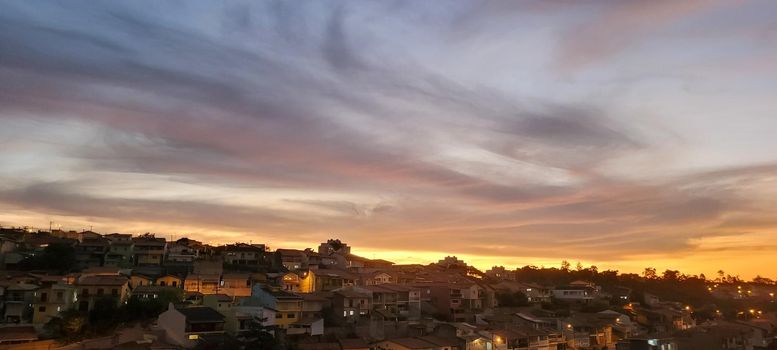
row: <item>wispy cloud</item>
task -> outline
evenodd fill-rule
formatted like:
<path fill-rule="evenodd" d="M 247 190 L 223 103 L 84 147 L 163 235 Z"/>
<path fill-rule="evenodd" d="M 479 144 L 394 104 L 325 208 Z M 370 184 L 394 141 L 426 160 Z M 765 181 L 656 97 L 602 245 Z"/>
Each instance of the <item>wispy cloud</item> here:
<path fill-rule="evenodd" d="M 774 20 L 755 16 L 756 3 L 740 6 L 696 3 L 626 2 L 617 4 L 452 2 L 442 9 L 413 2 L 371 3 L 305 3 L 271 1 L 265 2 L 199 3 L 5 3 L 0 6 L 0 127 L 0 204 L 7 210 L 0 219 L 9 224 L 14 218 L 96 224 L 98 229 L 116 231 L 125 228 L 190 232 L 214 241 L 228 233 L 279 242 L 317 241 L 335 234 L 364 249 L 427 252 L 447 251 L 470 256 L 516 256 L 516 260 L 576 258 L 612 264 L 651 257 L 668 263 L 681 256 L 690 262 L 740 249 L 714 237 L 767 237 L 775 216 L 760 207 L 773 204 L 773 159 L 733 150 L 725 154 L 701 139 L 697 130 L 722 129 L 734 117 L 760 131 L 770 128 L 771 106 L 743 115 L 767 91 L 763 74 L 739 78 L 749 87 L 726 100 L 726 109 L 704 107 L 699 100 L 714 106 L 724 103 L 706 80 L 677 80 L 696 88 L 686 101 L 673 93 L 676 80 L 651 81 L 655 66 L 642 70 L 627 63 L 654 58 L 680 66 L 695 60 L 709 65 L 727 43 L 704 41 L 688 56 L 677 55 L 677 41 L 663 41 L 664 36 L 692 37 L 699 23 L 716 23 L 730 16 L 753 19 L 741 33 L 767 33 Z M 773 48 L 737 46 L 739 61 L 776 54 Z M 757 132 L 737 141 L 771 145 L 771 139 Z M 694 116 L 702 110 L 713 115 L 700 124 Z M 722 39 L 739 43 L 735 33 Z"/>

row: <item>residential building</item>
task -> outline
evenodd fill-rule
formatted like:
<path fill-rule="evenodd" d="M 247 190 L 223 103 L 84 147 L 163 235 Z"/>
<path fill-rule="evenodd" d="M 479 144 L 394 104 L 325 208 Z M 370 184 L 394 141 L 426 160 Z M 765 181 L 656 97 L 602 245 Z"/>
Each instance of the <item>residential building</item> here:
<path fill-rule="evenodd" d="M 6 286 L 4 289 L 4 311 L 3 320 L 7 323 L 28 323 L 32 320 L 33 314 L 32 306 L 35 299 L 35 295 L 40 286 L 28 283 L 15 283 Z"/>
<path fill-rule="evenodd" d="M 184 289 L 188 292 L 198 292 L 204 294 L 218 294 L 222 277 L 218 274 L 189 274 L 184 281 Z"/>
<path fill-rule="evenodd" d="M 76 297 L 75 301 L 79 311 L 92 311 L 96 301 L 101 299 L 108 298 L 112 299 L 116 306 L 120 306 L 128 298 L 129 292 L 129 279 L 123 276 L 81 276 L 75 284 L 76 290 Z"/>
<path fill-rule="evenodd" d="M 166 341 L 187 348 L 191 348 L 195 347 L 200 339 L 222 336 L 224 332 L 225 317 L 220 313 L 209 307 L 195 307 L 176 309 L 172 303 L 169 303 L 168 310 L 159 315 L 157 322 L 160 328 L 164 329 L 166 333 Z"/>
<path fill-rule="evenodd" d="M 645 338 L 632 338 L 619 341 L 616 345 L 616 350 L 678 350 L 678 346 L 675 340 L 671 337 L 647 337 Z"/>
<path fill-rule="evenodd" d="M 491 269 L 486 271 L 485 275 L 495 280 L 515 280 L 515 270 L 509 270 L 502 266 L 493 266 Z"/>
<path fill-rule="evenodd" d="M 74 307 L 76 298 L 75 286 L 62 283 L 56 283 L 43 286 L 34 293 L 33 308 L 33 315 L 32 324 L 44 324 L 48 322 L 53 318 L 58 316 L 60 312 L 70 309 Z"/>
<path fill-rule="evenodd" d="M 261 322 L 266 326 L 271 326 L 275 325 L 275 321 L 276 311 L 263 307 L 257 299 L 253 298 L 239 298 L 236 303 L 225 312 L 225 331 L 236 336 L 250 330 L 252 322 Z"/>
<path fill-rule="evenodd" d="M 104 265 L 106 266 L 129 267 L 133 265 L 133 250 L 134 244 L 131 238 L 131 235 L 125 235 L 130 237 L 124 237 L 124 235 L 116 234 L 112 234 L 114 238 L 110 239 L 111 235 L 106 236 L 110 243 L 105 259 Z"/>
<path fill-rule="evenodd" d="M 234 297 L 239 297 L 250 296 L 252 284 L 251 275 L 248 273 L 224 273 L 221 277 L 218 292 Z"/>
<path fill-rule="evenodd" d="M 146 234 L 141 236 L 132 238 L 134 246 L 133 248 L 134 262 L 136 266 L 152 265 L 153 266 L 161 266 L 165 256 L 166 248 L 166 240 L 163 238 L 157 238 L 151 234 Z"/>
<path fill-rule="evenodd" d="M 257 265 L 263 261 L 265 250 L 264 245 L 254 245 L 243 243 L 237 243 L 235 244 L 226 245 L 223 250 L 224 263 L 232 265 Z"/>
<path fill-rule="evenodd" d="M 554 288 L 552 292 L 554 298 L 565 301 L 587 303 L 594 299 L 597 291 L 593 288 L 588 286 L 577 286 L 569 285 L 567 286 L 561 286 Z"/>
<path fill-rule="evenodd" d="M 184 288 L 184 279 L 179 276 L 170 274 L 166 274 L 156 278 L 155 284 L 163 287 L 168 286 L 166 287 Z"/>
<path fill-rule="evenodd" d="M 410 286 L 388 283 L 378 285 L 368 286 L 364 287 L 372 293 L 372 309 L 379 309 L 386 310 L 396 315 L 402 320 L 418 320 L 421 316 L 421 290 Z"/>
<path fill-rule="evenodd" d="M 273 287 L 257 284 L 253 286 L 251 298 L 256 300 L 258 304 L 275 312 L 275 325 L 281 328 L 289 328 L 291 324 L 295 323 L 301 319 L 303 298 L 295 294 Z"/>
<path fill-rule="evenodd" d="M 282 268 L 289 271 L 306 270 L 308 267 L 308 255 L 304 250 L 288 249 L 277 249 L 274 254 L 273 265 L 276 269 Z"/>
<path fill-rule="evenodd" d="M 365 289 L 358 287 L 347 287 L 333 291 L 332 303 L 332 307 L 335 317 L 339 320 L 341 324 L 352 323 L 358 323 L 361 321 L 365 321 L 369 318 L 372 307 L 372 294 L 370 290 Z"/>

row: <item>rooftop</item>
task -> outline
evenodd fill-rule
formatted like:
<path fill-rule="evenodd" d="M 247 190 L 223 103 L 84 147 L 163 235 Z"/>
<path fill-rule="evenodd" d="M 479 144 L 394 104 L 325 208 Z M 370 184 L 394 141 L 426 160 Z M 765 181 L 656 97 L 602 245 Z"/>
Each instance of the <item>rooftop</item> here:
<path fill-rule="evenodd" d="M 217 311 L 209 307 L 192 307 L 179 309 L 177 310 L 186 317 L 186 321 L 190 323 L 202 323 L 223 322 L 225 317 Z"/>

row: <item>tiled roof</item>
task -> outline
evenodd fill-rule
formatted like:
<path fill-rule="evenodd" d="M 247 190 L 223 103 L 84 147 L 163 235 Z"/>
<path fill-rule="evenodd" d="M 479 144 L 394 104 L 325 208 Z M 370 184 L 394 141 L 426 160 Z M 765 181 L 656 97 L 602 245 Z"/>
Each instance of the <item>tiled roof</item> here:
<path fill-rule="evenodd" d="M 177 309 L 186 317 L 186 321 L 190 323 L 204 323 L 219 322 L 223 322 L 225 317 L 217 311 L 209 307 L 193 307 L 189 308 Z"/>
<path fill-rule="evenodd" d="M 38 338 L 37 333 L 32 326 L 11 326 L 7 327 L 0 327 L 0 341 L 6 342 L 19 341 L 24 341 L 37 340 Z"/>
<path fill-rule="evenodd" d="M 77 285 L 91 285 L 114 286 L 121 286 L 127 283 L 128 279 L 122 276 L 85 276 L 78 279 Z"/>

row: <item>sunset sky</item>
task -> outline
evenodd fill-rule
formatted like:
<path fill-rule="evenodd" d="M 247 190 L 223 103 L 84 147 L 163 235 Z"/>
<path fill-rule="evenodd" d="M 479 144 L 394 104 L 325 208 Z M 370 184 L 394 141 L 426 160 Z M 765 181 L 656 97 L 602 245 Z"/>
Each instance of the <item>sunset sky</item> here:
<path fill-rule="evenodd" d="M 453 254 L 479 267 L 536 265 L 558 266 L 562 259 L 632 272 L 651 266 L 712 275 L 719 269 L 746 277 L 777 274 L 777 1 L 464 1 L 5 1 L 0 4 L 0 225 L 48 228 L 50 220 L 64 229 L 188 236 L 212 243 L 243 241 L 293 248 L 314 247 L 327 238 L 341 238 L 358 254 L 402 262 L 429 262 Z"/>

